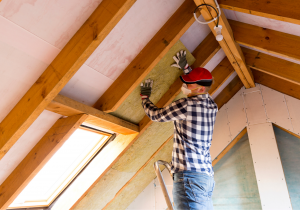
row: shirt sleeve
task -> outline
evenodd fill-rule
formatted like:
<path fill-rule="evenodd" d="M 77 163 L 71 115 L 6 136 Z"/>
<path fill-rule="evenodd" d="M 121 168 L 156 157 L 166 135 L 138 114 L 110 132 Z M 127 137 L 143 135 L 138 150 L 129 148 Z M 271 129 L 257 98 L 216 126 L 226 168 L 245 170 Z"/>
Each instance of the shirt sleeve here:
<path fill-rule="evenodd" d="M 185 75 L 189 74 L 192 70 L 193 69 L 189 66 L 188 68 L 184 69 L 183 68 L 184 75 Z"/>
<path fill-rule="evenodd" d="M 149 99 L 144 99 L 142 102 L 143 107 L 147 115 L 152 121 L 165 122 L 178 120 L 182 120 L 186 119 L 187 113 L 187 103 L 186 98 L 182 98 L 172 103 L 166 107 L 162 108 L 159 108 L 154 105 Z"/>

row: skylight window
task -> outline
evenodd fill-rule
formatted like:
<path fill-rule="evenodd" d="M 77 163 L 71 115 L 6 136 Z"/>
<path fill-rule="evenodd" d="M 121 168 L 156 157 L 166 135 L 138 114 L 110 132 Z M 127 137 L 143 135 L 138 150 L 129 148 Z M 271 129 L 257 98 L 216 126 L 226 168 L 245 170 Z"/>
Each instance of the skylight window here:
<path fill-rule="evenodd" d="M 107 142 L 111 135 L 93 130 L 90 130 L 86 128 L 78 128 L 73 134 L 53 156 L 41 170 L 32 180 L 8 208 L 35 207 L 40 207 L 49 206 L 54 200 L 68 185 L 84 167 L 103 146 Z"/>

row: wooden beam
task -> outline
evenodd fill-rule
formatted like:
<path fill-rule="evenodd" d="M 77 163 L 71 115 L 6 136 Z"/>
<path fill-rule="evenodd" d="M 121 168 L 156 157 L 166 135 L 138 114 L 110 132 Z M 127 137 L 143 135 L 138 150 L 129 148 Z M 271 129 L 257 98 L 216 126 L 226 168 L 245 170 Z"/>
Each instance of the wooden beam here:
<path fill-rule="evenodd" d="M 18 103 L 0 124 L 0 160 L 4 156 L 19 138 L 43 111 L 64 86 L 72 77 L 82 65 L 109 33 L 112 29 L 125 14 L 136 0 L 103 0 L 93 13 L 62 50 L 54 60 Z"/>
<path fill-rule="evenodd" d="M 230 143 L 218 156 L 214 159 L 212 164 L 214 167 L 217 163 L 218 162 L 224 157 L 231 148 L 233 148 L 233 147 L 247 132 L 247 128 L 245 127 Z"/>
<path fill-rule="evenodd" d="M 180 38 L 185 32 L 195 21 L 192 14 L 194 5 L 192 1 L 185 1 L 164 25 L 135 58 L 114 82 L 95 104 L 94 107 L 100 110 L 107 112 L 112 112 L 116 110 L 129 95 L 141 82 L 145 77 L 155 66 L 161 59 Z"/>
<path fill-rule="evenodd" d="M 231 64 L 227 57 L 225 57 L 212 72 L 211 72 L 214 79 L 214 83 L 212 85 L 210 91 L 209 89 L 209 94 L 212 95 L 216 92 L 227 79 L 234 73 L 234 69 Z"/>
<path fill-rule="evenodd" d="M 233 97 L 243 86 L 243 84 L 237 75 L 218 95 L 214 100 L 216 104 L 217 104 L 219 109 Z"/>
<path fill-rule="evenodd" d="M 15 169 L 0 186 L 0 209 L 6 209 L 15 199 L 42 168 L 55 153 L 64 143 L 72 134 L 84 121 L 87 117 L 86 113 L 70 117 L 64 118 L 59 119 L 42 138 L 35 146 Z"/>
<path fill-rule="evenodd" d="M 247 67 L 245 63 L 243 54 L 241 51 L 240 47 L 235 41 L 233 37 L 233 34 L 227 19 L 225 16 L 224 12 L 221 12 L 221 15 L 219 19 L 219 23 L 222 27 L 222 34 L 224 38 L 219 43 L 224 51 L 230 62 L 234 68 L 244 85 L 247 88 L 255 87 L 255 85 L 253 77 L 251 70 Z M 216 12 L 213 10 L 209 10 L 205 7 L 201 7 L 201 13 L 206 21 L 210 21 L 213 18 L 217 16 Z M 194 0 L 194 1 L 197 6 L 201 4 L 208 4 L 214 6 L 216 9 L 216 6 L 214 0 Z M 214 34 L 216 35 L 214 28 L 217 24 L 215 20 L 214 22 L 209 23 L 208 25 Z"/>
<path fill-rule="evenodd" d="M 268 74 L 264 72 L 253 69 L 253 73 L 255 81 L 256 82 L 260 84 L 264 85 L 272 89 L 276 90 L 280 92 L 298 99 L 300 99 L 300 86 L 296 84 L 272 75 Z"/>
<path fill-rule="evenodd" d="M 122 188 L 118 191 L 112 200 L 110 200 L 102 210 L 106 209 L 113 201 L 113 200 L 117 198 L 126 187 L 135 179 L 137 175 L 141 173 L 144 168 L 150 163 L 152 159 L 154 159 L 157 154 L 162 150 L 169 141 L 173 139 L 174 135 L 171 135 L 159 148 L 149 159 L 135 174 Z"/>
<path fill-rule="evenodd" d="M 296 85 L 300 85 L 300 65 L 292 62 L 275 57 L 259 52 L 246 48 L 241 48 L 244 53 L 246 61 L 246 63 L 251 69 L 255 69 L 257 70 L 285 80 L 296 84 Z"/>
<path fill-rule="evenodd" d="M 246 46 L 267 52 L 269 52 L 277 55 L 282 56 L 300 61 L 300 52 L 299 48 L 300 44 L 300 37 L 294 35 L 288 34 L 281 32 L 252 25 L 243 23 L 237 21 L 229 20 L 230 25 L 234 34 L 235 40 L 239 43 Z"/>
<path fill-rule="evenodd" d="M 192 66 L 190 67 L 195 68 L 201 66 L 205 66 L 208 62 L 220 49 L 220 47 L 213 34 L 211 32 L 198 46 L 194 51 L 193 53 L 192 53 L 196 60 Z M 165 106 L 170 104 L 180 92 L 181 90 L 182 82 L 180 78 L 178 78 L 170 87 L 168 91 L 164 94 L 156 105 L 157 107 L 161 108 Z M 148 116 L 145 116 L 140 122 L 139 124 L 141 132 L 149 127 L 152 123 Z M 214 77 L 219 77 L 213 73 L 214 71 L 212 73 Z M 214 90 L 218 88 L 219 87 L 214 87 Z"/>
<path fill-rule="evenodd" d="M 71 116 L 79 114 L 84 113 L 88 114 L 88 118 L 84 121 L 87 123 L 103 128 L 110 130 L 114 132 L 126 135 L 127 134 L 131 134 L 139 132 L 139 126 L 119 118 L 106 113 L 89 106 L 76 101 L 69 98 L 61 95 L 57 95 L 53 100 L 46 108 L 47 110 L 66 116 Z"/>
<path fill-rule="evenodd" d="M 193 55 L 196 59 L 192 66 L 192 68 L 200 67 L 204 67 L 212 58 L 221 48 L 221 47 L 218 42 L 217 42 L 213 33 L 209 33 L 206 37 L 197 47 L 192 53 Z"/>
<path fill-rule="evenodd" d="M 273 123 L 273 127 L 274 126 L 294 136 L 295 136 L 295 137 L 300 139 L 300 136 L 284 128 L 279 126 L 279 125 Z"/>
<path fill-rule="evenodd" d="M 296 24 L 300 24 L 300 12 L 299 14 L 300 5 L 299 1 L 295 1 L 291 0 L 290 1 L 282 0 L 263 1 L 253 0 L 218 0 L 218 2 L 222 8 L 236 11 L 254 15 L 277 20 L 282 21 L 288 22 Z"/>

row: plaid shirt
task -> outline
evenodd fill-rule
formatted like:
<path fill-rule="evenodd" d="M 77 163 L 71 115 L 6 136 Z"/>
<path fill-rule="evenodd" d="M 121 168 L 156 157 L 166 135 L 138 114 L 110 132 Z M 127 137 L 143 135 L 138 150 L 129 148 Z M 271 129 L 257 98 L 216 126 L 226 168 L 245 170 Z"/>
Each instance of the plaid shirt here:
<path fill-rule="evenodd" d="M 174 121 L 174 139 L 172 157 L 172 173 L 176 173 L 182 171 L 192 171 L 204 173 L 210 176 L 214 176 L 211 157 L 209 150 L 211 146 L 212 137 L 215 120 L 218 107 L 208 94 L 200 95 L 187 98 L 183 98 L 176 101 L 164 108 L 158 108 L 148 99 L 144 99 L 142 103 L 145 111 L 151 120 L 161 122 Z"/>

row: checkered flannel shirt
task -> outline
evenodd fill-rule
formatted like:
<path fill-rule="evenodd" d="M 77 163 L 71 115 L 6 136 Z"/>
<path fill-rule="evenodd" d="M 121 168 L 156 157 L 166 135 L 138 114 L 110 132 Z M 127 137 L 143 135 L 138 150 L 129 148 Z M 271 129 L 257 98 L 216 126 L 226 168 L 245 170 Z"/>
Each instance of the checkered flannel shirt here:
<path fill-rule="evenodd" d="M 218 108 L 216 104 L 207 93 L 203 95 L 199 95 L 187 98 L 183 98 L 176 101 L 164 108 L 157 108 L 149 99 L 145 99 L 142 101 L 143 107 L 146 113 L 151 120 L 161 122 L 174 121 L 174 139 L 172 155 L 172 173 L 176 173 L 182 171 L 192 171 L 204 173 L 210 176 L 214 176 L 210 151 L 211 144 L 214 125 Z"/>

